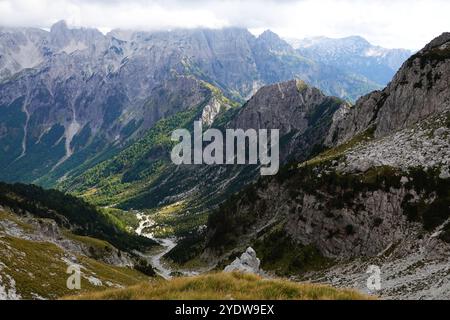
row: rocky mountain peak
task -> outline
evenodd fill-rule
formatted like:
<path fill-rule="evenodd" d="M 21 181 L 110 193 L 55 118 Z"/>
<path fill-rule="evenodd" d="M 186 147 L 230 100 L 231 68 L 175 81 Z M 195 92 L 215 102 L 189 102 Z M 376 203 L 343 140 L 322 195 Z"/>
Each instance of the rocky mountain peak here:
<path fill-rule="evenodd" d="M 344 42 L 350 42 L 356 44 L 358 44 L 362 46 L 371 46 L 371 45 L 367 39 L 363 38 L 364 37 L 357 35 L 353 35 L 355 36 L 351 36 L 343 38 Z"/>
<path fill-rule="evenodd" d="M 432 41 L 423 49 L 408 59 L 397 73 L 391 83 L 382 91 L 376 91 L 359 99 L 353 108 L 342 110 L 336 117 L 327 140 L 330 145 L 339 144 L 348 140 L 371 127 L 375 128 L 375 137 L 381 137 L 409 126 L 432 115 L 447 109 L 450 105 L 450 94 L 448 90 L 448 85 L 450 78 L 450 45 L 449 47 L 450 33 L 445 33 Z"/>
<path fill-rule="evenodd" d="M 106 39 L 100 31 L 96 29 L 88 28 L 69 28 L 66 21 L 62 20 L 56 23 L 51 27 L 50 32 L 51 43 L 59 50 L 63 51 L 69 54 L 77 50 L 82 50 L 94 46 L 102 47 Z"/>
<path fill-rule="evenodd" d="M 433 40 L 420 51 L 420 53 L 423 53 L 425 51 L 427 51 L 437 47 L 439 47 L 449 42 L 450 42 L 450 32 L 446 32 L 437 37 Z"/>
<path fill-rule="evenodd" d="M 258 44 L 262 44 L 267 48 L 272 51 L 285 52 L 293 51 L 292 47 L 284 40 L 282 39 L 275 33 L 270 30 L 265 30 L 257 39 Z"/>
<path fill-rule="evenodd" d="M 234 121 L 233 126 L 239 128 L 275 128 L 280 129 L 281 133 L 284 134 L 294 129 L 304 130 L 307 125 L 305 117 L 305 113 L 312 109 L 314 106 L 319 104 L 325 99 L 325 95 L 317 89 L 306 85 L 303 81 L 297 80 L 292 80 L 285 82 L 279 83 L 262 87 L 248 102 L 242 109 L 239 115 Z"/>
<path fill-rule="evenodd" d="M 268 29 L 269 30 L 266 30 L 262 33 L 259 35 L 258 39 L 263 40 L 280 41 L 280 40 L 283 41 L 277 34 Z"/>
<path fill-rule="evenodd" d="M 60 33 L 61 33 L 65 32 L 69 30 L 67 23 L 65 20 L 61 20 L 55 23 L 51 26 L 50 32 L 55 34 Z"/>

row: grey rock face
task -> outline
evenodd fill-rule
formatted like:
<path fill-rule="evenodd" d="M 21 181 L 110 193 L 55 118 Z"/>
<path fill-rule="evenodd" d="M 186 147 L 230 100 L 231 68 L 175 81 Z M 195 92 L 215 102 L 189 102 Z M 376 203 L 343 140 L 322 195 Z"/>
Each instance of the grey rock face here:
<path fill-rule="evenodd" d="M 164 72 L 173 57 L 165 55 L 161 52 L 155 52 L 151 55 L 146 52 L 136 53 L 133 59 L 127 56 L 128 45 L 121 42 L 122 48 L 117 47 L 120 43 L 115 39 L 108 39 L 94 31 L 84 30 L 70 30 L 61 25 L 56 27 L 48 36 L 48 42 L 54 41 L 63 46 L 62 51 L 55 47 L 55 52 L 37 67 L 17 75 L 15 79 L 7 80 L 0 84 L 0 110 L 3 116 L 0 120 L 0 149 L 3 180 L 14 181 L 20 180 L 31 182 L 45 174 L 54 171 L 75 153 L 78 159 L 72 166 L 98 154 L 110 147 L 126 142 L 130 137 L 152 126 L 158 120 L 199 104 L 212 94 L 200 81 L 180 74 Z M 74 46 L 80 47 L 74 51 Z M 100 35 L 103 39 L 97 40 Z"/>
<path fill-rule="evenodd" d="M 320 90 L 309 86 L 301 80 L 294 80 L 276 84 L 261 88 L 244 106 L 233 119 L 228 126 L 232 128 L 249 129 L 280 129 L 280 137 L 289 135 L 281 153 L 281 160 L 284 161 L 288 158 L 295 159 L 303 159 L 314 145 L 322 143 L 330 124 L 334 113 L 338 110 L 345 108 L 348 104 L 342 100 L 324 95 Z"/>
<path fill-rule="evenodd" d="M 436 167 L 441 168 L 443 180 L 446 176 L 445 171 L 450 167 L 450 129 L 445 126 L 446 119 L 450 116 L 450 108 L 442 113 L 419 122 L 415 125 L 399 131 L 385 137 L 358 145 L 346 152 L 344 158 L 338 166 L 337 170 L 345 172 L 364 172 L 373 167 L 380 166 L 388 166 L 407 170 L 414 167 L 432 168 Z"/>
<path fill-rule="evenodd" d="M 248 247 L 246 251 L 242 254 L 240 258 L 236 258 L 233 262 L 224 269 L 225 272 L 232 272 L 253 273 L 258 274 L 260 270 L 260 260 L 257 258 L 256 253 L 252 247 Z"/>
<path fill-rule="evenodd" d="M 349 140 L 357 134 L 366 130 L 371 126 L 375 127 L 375 137 L 382 137 L 397 130 L 405 128 L 433 114 L 441 112 L 450 106 L 450 91 L 448 90 L 450 78 L 450 43 L 448 34 L 443 34 L 409 59 L 402 67 L 388 86 L 382 91 L 377 91 L 361 98 L 354 107 L 346 111 L 346 116 L 336 120 L 327 138 L 327 145 L 337 145 Z"/>
<path fill-rule="evenodd" d="M 222 105 L 217 99 L 213 98 L 214 99 L 211 99 L 210 103 L 205 106 L 202 112 L 201 120 L 203 125 L 207 125 L 208 126 L 212 125 L 214 121 L 217 116 L 221 111 L 222 107 Z M 226 109 L 226 106 L 224 106 L 224 109 Z"/>
<path fill-rule="evenodd" d="M 437 233 L 425 235 L 422 239 L 418 239 L 419 230 L 411 229 L 410 233 L 404 237 L 402 241 L 392 243 L 376 257 L 361 259 L 340 263 L 323 272 L 317 273 L 310 273 L 303 278 L 313 282 L 328 283 L 333 286 L 346 288 L 351 287 L 367 293 L 375 295 L 384 299 L 409 299 L 414 300 L 445 299 L 450 296 L 450 284 L 448 272 L 448 245 L 437 239 Z M 381 284 L 380 290 L 369 290 L 367 283 L 369 266 L 376 266 L 380 268 Z"/>
<path fill-rule="evenodd" d="M 403 187 L 359 192 L 349 201 L 343 202 L 339 191 L 329 193 L 320 191 L 316 196 L 303 191 L 304 187 L 299 182 L 294 199 L 292 187 L 298 181 L 286 179 L 282 182 L 274 182 L 256 190 L 258 200 L 247 202 L 238 200 L 234 216 L 248 215 L 247 219 L 254 219 L 236 241 L 242 247 L 271 232 L 271 226 L 283 225 L 285 234 L 298 243 L 304 245 L 313 245 L 324 255 L 334 260 L 333 266 L 319 271 L 298 275 L 301 280 L 310 280 L 342 287 L 351 287 L 389 299 L 412 299 L 449 298 L 450 289 L 447 283 L 448 278 L 449 244 L 443 241 L 439 237 L 448 221 L 430 232 L 426 232 L 420 224 L 409 221 L 403 209 L 404 200 L 415 201 L 421 197 L 417 192 L 407 189 L 404 185 L 411 179 L 402 177 Z M 382 287 L 381 291 L 369 291 L 367 287 L 367 271 L 369 264 L 381 267 Z M 214 250 L 207 250 L 208 257 L 214 257 Z M 330 209 L 330 204 L 336 201 L 340 204 L 336 207 Z M 225 258 L 226 254 L 221 253 L 218 259 Z M 426 203 L 433 199 L 425 199 Z"/>
<path fill-rule="evenodd" d="M 247 103 L 231 123 L 231 127 L 246 129 L 250 128 L 257 129 L 263 128 L 274 129 L 279 129 L 282 135 L 294 130 L 303 133 L 306 129 L 308 125 L 308 115 L 316 108 L 330 98 L 317 89 L 306 85 L 303 81 L 297 80 L 262 87 Z"/>

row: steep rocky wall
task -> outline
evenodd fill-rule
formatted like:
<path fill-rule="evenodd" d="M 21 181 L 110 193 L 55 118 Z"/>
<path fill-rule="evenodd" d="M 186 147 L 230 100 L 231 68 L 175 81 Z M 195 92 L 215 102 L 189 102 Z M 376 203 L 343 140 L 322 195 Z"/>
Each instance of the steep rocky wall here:
<path fill-rule="evenodd" d="M 340 114 L 335 116 L 335 120 L 326 141 L 329 146 L 342 144 L 371 126 L 375 126 L 375 137 L 382 137 L 420 121 L 431 115 L 442 111 L 450 106 L 450 59 L 450 33 L 445 33 L 433 41 L 423 49 L 406 61 L 389 85 L 382 91 L 376 91 L 359 99 L 354 107 L 341 110 Z"/>

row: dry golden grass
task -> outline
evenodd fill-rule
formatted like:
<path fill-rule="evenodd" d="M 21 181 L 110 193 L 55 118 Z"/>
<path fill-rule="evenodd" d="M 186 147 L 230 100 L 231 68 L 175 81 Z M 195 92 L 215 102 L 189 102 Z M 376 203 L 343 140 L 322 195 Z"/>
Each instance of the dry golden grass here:
<path fill-rule="evenodd" d="M 375 298 L 347 289 L 338 289 L 323 285 L 290 282 L 286 280 L 268 280 L 255 275 L 236 273 L 212 273 L 200 276 L 175 278 L 169 281 L 163 280 L 158 280 L 133 286 L 127 288 L 88 293 L 83 295 L 66 297 L 66 299 L 97 300 L 225 300 L 229 299 L 244 300 L 366 300 Z"/>

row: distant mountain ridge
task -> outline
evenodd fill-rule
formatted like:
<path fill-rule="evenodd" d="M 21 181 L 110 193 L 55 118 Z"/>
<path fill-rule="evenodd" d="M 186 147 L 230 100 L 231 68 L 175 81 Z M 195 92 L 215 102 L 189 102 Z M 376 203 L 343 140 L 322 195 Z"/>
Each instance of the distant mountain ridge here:
<path fill-rule="evenodd" d="M 409 58 L 412 54 L 411 50 L 401 49 L 388 49 L 373 45 L 359 35 L 336 39 L 324 37 L 305 38 L 300 40 L 294 39 L 286 40 L 302 55 L 325 64 L 335 66 L 345 72 L 360 74 L 377 83 L 383 86 L 389 82 L 405 60 Z"/>

